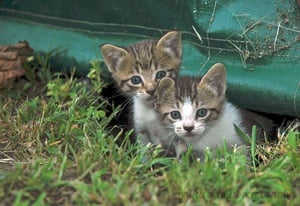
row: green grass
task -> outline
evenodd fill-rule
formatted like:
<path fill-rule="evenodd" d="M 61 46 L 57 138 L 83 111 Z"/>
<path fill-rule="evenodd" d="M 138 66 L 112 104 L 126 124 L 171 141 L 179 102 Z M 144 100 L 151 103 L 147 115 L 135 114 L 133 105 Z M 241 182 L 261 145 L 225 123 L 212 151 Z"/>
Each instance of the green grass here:
<path fill-rule="evenodd" d="M 109 123 L 118 112 L 118 107 L 112 112 L 107 109 L 109 102 L 100 94 L 105 84 L 99 76 L 100 70 L 97 63 L 93 62 L 93 67 L 89 75 L 90 85 L 72 75 L 54 74 L 49 73 L 50 64 L 46 63 L 48 57 L 38 57 L 39 64 L 31 64 L 30 68 L 42 66 L 35 72 L 27 72 L 28 80 L 20 82 L 27 87 L 22 86 L 9 90 L 2 90 L 0 94 L 0 183 L 1 187 L 0 192 L 1 205 L 137 205 L 297 205 L 300 201 L 300 147 L 299 134 L 296 130 L 297 122 L 279 134 L 277 142 L 258 145 L 252 144 L 251 149 L 252 156 L 260 160 L 252 159 L 250 165 L 246 156 L 238 151 L 228 151 L 224 146 L 215 157 L 207 151 L 204 162 L 190 161 L 189 152 L 184 156 L 181 163 L 171 158 L 159 157 L 159 147 L 147 162 L 143 161 L 142 155 L 138 153 L 138 145 L 130 143 L 129 138 L 130 131 L 124 131 L 114 136 L 110 130 Z M 120 138 L 124 139 L 121 144 L 115 144 Z"/>

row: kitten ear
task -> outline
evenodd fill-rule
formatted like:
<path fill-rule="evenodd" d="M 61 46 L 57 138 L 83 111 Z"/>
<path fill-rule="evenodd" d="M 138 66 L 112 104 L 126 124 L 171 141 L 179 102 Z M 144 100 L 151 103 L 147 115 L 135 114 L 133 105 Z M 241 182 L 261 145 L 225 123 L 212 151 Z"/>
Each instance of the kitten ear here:
<path fill-rule="evenodd" d="M 226 72 L 225 67 L 224 65 L 220 63 L 217 63 L 213 65 L 209 70 L 202 78 L 198 86 L 199 89 L 204 88 L 208 89 L 209 90 L 214 94 L 220 97 L 223 96 L 225 96 L 226 88 Z"/>
<path fill-rule="evenodd" d="M 103 56 L 104 60 L 107 65 L 108 69 L 110 72 L 114 72 L 117 64 L 118 64 L 119 60 L 120 61 L 124 58 L 128 56 L 130 54 L 123 48 L 119 47 L 109 44 L 105 44 L 101 46 L 101 52 Z"/>
<path fill-rule="evenodd" d="M 181 58 L 182 56 L 182 48 L 181 37 L 181 33 L 178 31 L 170 31 L 162 37 L 161 37 L 156 46 L 163 51 L 167 53 L 171 56 L 177 58 Z"/>
<path fill-rule="evenodd" d="M 160 81 L 157 87 L 157 95 L 158 99 L 160 102 L 170 98 L 173 99 L 174 95 L 174 89 L 175 83 L 173 79 L 168 77 L 166 77 L 161 80 Z"/>

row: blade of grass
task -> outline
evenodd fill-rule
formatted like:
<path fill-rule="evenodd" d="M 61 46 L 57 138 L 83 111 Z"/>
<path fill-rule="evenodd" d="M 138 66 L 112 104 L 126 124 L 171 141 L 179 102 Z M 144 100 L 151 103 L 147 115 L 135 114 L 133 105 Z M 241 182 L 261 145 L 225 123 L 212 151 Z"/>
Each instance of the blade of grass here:
<path fill-rule="evenodd" d="M 251 137 L 250 137 L 241 130 L 238 126 L 234 124 L 234 126 L 235 130 L 239 137 L 241 137 L 243 141 L 247 143 L 251 143 Z"/>
<path fill-rule="evenodd" d="M 257 135 L 256 125 L 253 125 L 252 128 L 251 143 L 251 153 L 252 161 L 255 174 L 256 172 L 256 164 L 255 159 L 256 143 L 256 138 L 257 140 L 256 136 L 257 138 L 256 133 Z"/>
<path fill-rule="evenodd" d="M 63 174 L 66 167 L 67 157 L 67 150 L 68 146 L 66 145 L 64 154 L 62 162 L 60 168 L 58 178 L 59 182 L 62 178 Z"/>
<path fill-rule="evenodd" d="M 298 143 L 299 133 L 290 131 L 289 133 L 288 131 L 287 139 L 289 146 L 294 150 L 296 150 L 298 146 Z"/>

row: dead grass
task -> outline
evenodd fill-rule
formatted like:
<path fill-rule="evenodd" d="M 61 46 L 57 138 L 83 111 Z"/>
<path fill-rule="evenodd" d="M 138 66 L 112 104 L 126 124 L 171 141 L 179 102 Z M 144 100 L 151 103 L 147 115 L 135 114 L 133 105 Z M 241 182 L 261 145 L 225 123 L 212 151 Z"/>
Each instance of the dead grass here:
<path fill-rule="evenodd" d="M 83 84 L 81 80 L 73 76 L 61 75 L 55 75 L 42 85 L 37 89 L 36 82 L 28 81 L 29 86 L 25 89 L 1 91 L 0 104 L 2 111 L 0 115 L 0 166 L 0 196 L 2 205 L 159 205 L 270 205 L 274 204 L 285 205 L 297 205 L 299 201 L 300 183 L 300 157 L 299 124 L 298 120 L 288 123 L 286 128 L 282 126 L 278 133 L 277 141 L 252 146 L 255 150 L 256 164 L 250 166 L 245 155 L 235 151 L 220 150 L 219 156 L 213 157 L 208 152 L 204 162 L 191 161 L 188 153 L 180 164 L 174 159 L 157 156 L 157 150 L 148 162 L 144 162 L 142 155 L 137 152 L 139 146 L 129 142 L 129 134 L 124 131 L 117 135 L 112 135 L 109 123 L 119 110 L 111 111 L 107 110 L 108 103 L 101 94 L 102 89 L 105 85 L 96 75 L 91 78 L 90 85 Z M 100 72 L 99 68 L 92 68 L 93 72 Z"/>

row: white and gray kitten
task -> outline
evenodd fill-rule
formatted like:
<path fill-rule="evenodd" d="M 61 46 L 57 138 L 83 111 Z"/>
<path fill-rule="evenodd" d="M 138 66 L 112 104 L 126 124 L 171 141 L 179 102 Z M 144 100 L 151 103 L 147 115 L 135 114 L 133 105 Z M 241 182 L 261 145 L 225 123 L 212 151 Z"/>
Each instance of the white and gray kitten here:
<path fill-rule="evenodd" d="M 234 124 L 238 126 L 244 133 L 250 134 L 252 125 L 259 122 L 263 122 L 264 118 L 238 108 L 226 100 L 226 73 L 224 65 L 217 63 L 211 67 L 209 71 L 202 77 L 179 77 L 175 80 L 169 78 L 165 78 L 160 81 L 157 90 L 157 99 L 155 103 L 155 109 L 158 113 L 160 117 L 160 122 L 165 129 L 165 134 L 161 136 L 164 148 L 174 152 L 177 158 L 180 158 L 181 153 L 186 151 L 189 144 L 192 148 L 193 153 L 201 158 L 207 148 L 214 150 L 219 147 L 224 147 L 224 139 L 230 148 L 247 144 L 240 138 L 235 129 Z"/>

